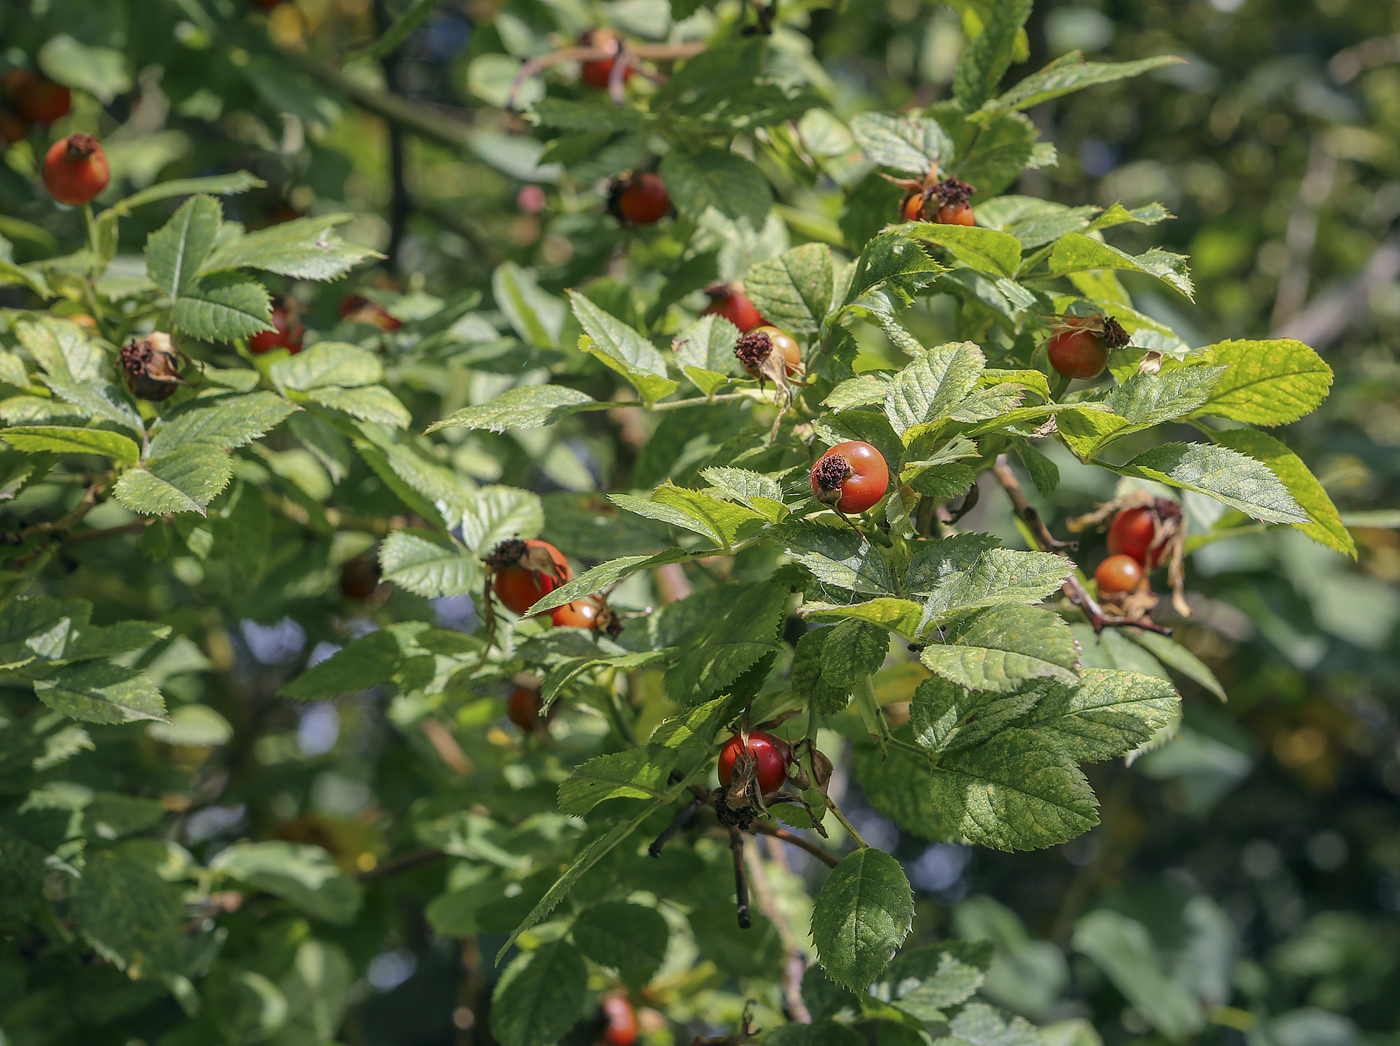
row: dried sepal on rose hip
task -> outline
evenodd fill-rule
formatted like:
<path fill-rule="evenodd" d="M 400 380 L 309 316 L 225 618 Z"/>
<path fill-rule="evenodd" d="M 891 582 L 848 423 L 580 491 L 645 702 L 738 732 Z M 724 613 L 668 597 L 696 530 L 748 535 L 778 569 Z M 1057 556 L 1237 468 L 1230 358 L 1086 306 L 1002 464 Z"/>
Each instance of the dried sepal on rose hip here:
<path fill-rule="evenodd" d="M 748 375 L 759 380 L 760 384 L 770 381 L 786 393 L 789 378 L 798 372 L 801 364 L 800 348 L 793 337 L 780 329 L 767 325 L 760 325 L 739 338 L 735 346 L 735 355 Z"/>
<path fill-rule="evenodd" d="M 156 330 L 142 340 L 129 343 L 120 350 L 120 365 L 124 381 L 131 394 L 139 398 L 152 401 L 162 401 L 172 395 L 180 385 L 190 384 L 179 375 L 181 354 L 173 346 L 168 334 Z"/>
<path fill-rule="evenodd" d="M 973 186 L 956 178 L 951 177 L 941 181 L 934 187 L 930 200 L 936 200 L 939 207 L 931 219 L 938 224 L 970 226 L 975 225 L 975 219 L 969 203 L 970 197 L 978 191 Z M 929 201 L 924 206 L 925 215 L 929 210 Z"/>

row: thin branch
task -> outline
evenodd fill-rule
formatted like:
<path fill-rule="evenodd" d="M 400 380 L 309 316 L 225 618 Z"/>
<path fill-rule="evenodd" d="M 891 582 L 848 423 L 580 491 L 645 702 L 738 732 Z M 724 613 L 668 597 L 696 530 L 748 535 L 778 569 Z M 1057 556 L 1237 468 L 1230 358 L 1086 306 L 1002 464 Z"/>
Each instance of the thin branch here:
<path fill-rule="evenodd" d="M 66 540 L 71 544 L 104 539 L 142 531 L 153 523 L 158 521 L 160 517 L 148 517 L 110 528 L 93 528 L 69 535 Z"/>
<path fill-rule="evenodd" d="M 744 837 L 737 827 L 729 827 L 729 832 L 736 887 L 737 922 L 741 929 L 751 928 L 751 921 L 747 877 L 744 865 L 743 847 Z"/>
<path fill-rule="evenodd" d="M 1077 543 L 1057 541 L 1026 498 L 1018 480 L 1008 464 L 1006 454 L 998 456 L 992 471 L 1007 494 L 1018 516 L 1023 520 L 1042 550 L 1069 558 L 1063 550 L 1077 548 Z M 1083 611 L 1097 634 L 1105 628 L 1136 628 L 1166 636 L 1172 635 L 1171 629 L 1146 621 L 1106 616 L 1102 608 L 1080 581 L 1076 571 L 1071 573 L 1061 588 L 1068 598 Z"/>
<path fill-rule="evenodd" d="M 290 51 L 281 51 L 282 58 L 345 96 L 358 106 L 420 136 L 429 138 L 456 149 L 470 151 L 474 135 L 473 128 L 466 122 L 442 115 L 423 105 L 360 83 L 303 55 Z"/>
<path fill-rule="evenodd" d="M 705 804 L 705 800 L 697 797 L 679 812 L 670 824 L 650 845 L 648 849 L 649 855 L 654 858 L 659 858 L 665 845 L 682 829 Z"/>
<path fill-rule="evenodd" d="M 386 249 L 387 265 L 391 273 L 398 274 L 401 248 L 411 207 L 406 180 L 406 156 L 403 125 L 391 119 L 388 123 L 390 176 L 391 193 L 389 205 L 390 233 Z M 383 55 L 381 63 L 386 88 L 392 97 L 402 97 L 400 78 L 400 54 L 394 49 Z M 373 6 L 376 30 L 382 37 L 392 26 L 393 20 L 389 14 L 385 0 L 376 0 Z"/>
<path fill-rule="evenodd" d="M 438 848 L 428 848 L 406 854 L 356 874 L 355 878 L 361 881 L 371 881 L 407 872 L 434 862 L 446 856 L 445 852 Z"/>
<path fill-rule="evenodd" d="M 760 820 L 751 825 L 751 831 L 772 837 L 801 849 L 830 867 L 835 868 L 840 864 L 840 859 L 828 851 L 804 838 L 778 826 Z"/>
<path fill-rule="evenodd" d="M 789 1019 L 800 1023 L 811 1024 L 811 1016 L 801 995 L 801 985 L 806 969 L 806 956 L 781 908 L 776 902 L 765 868 L 760 847 L 751 847 L 746 854 L 750 878 L 760 910 L 773 924 L 777 930 L 786 954 L 781 983 L 785 1012 Z"/>
<path fill-rule="evenodd" d="M 18 532 L 16 543 L 21 543 L 32 536 L 42 534 L 55 534 L 61 539 L 97 505 L 104 499 L 106 478 L 101 478 L 89 485 L 77 505 L 58 520 L 34 524 L 24 527 Z"/>

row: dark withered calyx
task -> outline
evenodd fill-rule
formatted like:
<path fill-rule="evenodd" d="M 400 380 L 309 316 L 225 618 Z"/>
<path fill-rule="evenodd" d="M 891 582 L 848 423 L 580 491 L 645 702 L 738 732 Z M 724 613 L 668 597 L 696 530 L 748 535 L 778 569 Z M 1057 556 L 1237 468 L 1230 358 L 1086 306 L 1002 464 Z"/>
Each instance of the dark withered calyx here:
<path fill-rule="evenodd" d="M 180 384 L 186 384 L 179 374 L 179 354 L 174 348 L 168 334 L 156 330 L 143 340 L 129 343 L 120 350 L 120 359 L 124 381 L 129 391 L 138 398 L 153 401 L 161 401 L 172 395 Z"/>

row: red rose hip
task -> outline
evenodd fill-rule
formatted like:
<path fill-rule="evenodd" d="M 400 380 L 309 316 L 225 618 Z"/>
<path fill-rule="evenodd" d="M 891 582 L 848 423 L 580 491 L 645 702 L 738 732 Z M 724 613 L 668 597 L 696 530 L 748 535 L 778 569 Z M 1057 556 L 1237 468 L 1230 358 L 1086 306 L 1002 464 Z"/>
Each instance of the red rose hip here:
<path fill-rule="evenodd" d="M 107 186 L 110 176 L 108 161 L 100 144 L 94 136 L 85 134 L 74 134 L 53 144 L 46 155 L 43 167 L 43 179 L 46 187 L 55 200 L 73 207 L 88 203 Z"/>
<path fill-rule="evenodd" d="M 616 196 L 616 211 L 627 221 L 636 225 L 654 225 L 669 213 L 671 204 L 663 181 L 659 175 L 647 172 L 635 177 L 621 187 Z"/>
<path fill-rule="evenodd" d="M 717 315 L 729 320 L 743 335 L 766 323 L 759 310 L 737 284 L 718 283 L 707 288 L 705 292 L 711 299 L 711 304 L 702 311 L 701 315 Z"/>
<path fill-rule="evenodd" d="M 53 123 L 70 113 L 71 95 L 68 88 L 39 76 L 31 76 L 16 89 L 14 97 L 15 109 L 22 118 L 33 123 L 44 125 Z"/>
<path fill-rule="evenodd" d="M 761 731 L 750 731 L 746 747 L 742 735 L 734 735 L 722 748 L 718 757 L 718 774 L 721 785 L 729 786 L 735 774 L 736 762 L 753 763 L 755 778 L 762 793 L 767 794 L 778 790 L 786 780 L 789 767 L 792 761 L 791 747 L 786 741 Z"/>
<path fill-rule="evenodd" d="M 878 503 L 887 491 L 889 482 L 888 464 L 878 450 L 870 444 L 860 441 L 849 441 L 832 446 L 813 467 L 810 476 L 811 489 L 817 500 L 841 513 L 850 514 L 863 512 Z"/>
<path fill-rule="evenodd" d="M 551 616 L 552 623 L 558 627 L 574 627 L 588 629 L 596 629 L 599 611 L 596 605 L 585 600 L 579 600 L 559 607 L 552 611 Z"/>
<path fill-rule="evenodd" d="M 488 558 L 488 564 L 494 572 L 493 588 L 498 599 L 508 608 L 518 614 L 523 614 L 536 602 L 559 586 L 571 580 L 572 574 L 566 559 L 560 551 L 550 543 L 536 539 L 522 540 L 512 539 L 499 544 Z"/>
<path fill-rule="evenodd" d="M 1125 554 L 1116 554 L 1109 557 L 1100 564 L 1095 573 L 1095 577 L 1100 596 L 1111 596 L 1131 593 L 1139 589 L 1145 577 L 1143 566 L 1135 559 Z"/>

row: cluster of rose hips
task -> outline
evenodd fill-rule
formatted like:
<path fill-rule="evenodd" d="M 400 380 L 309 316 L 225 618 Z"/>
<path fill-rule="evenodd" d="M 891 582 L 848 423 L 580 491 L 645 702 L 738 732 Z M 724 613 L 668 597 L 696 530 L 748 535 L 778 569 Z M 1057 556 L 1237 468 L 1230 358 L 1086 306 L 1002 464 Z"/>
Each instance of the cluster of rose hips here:
<path fill-rule="evenodd" d="M 1110 554 L 1096 569 L 1095 578 L 1100 596 L 1115 600 L 1146 590 L 1148 576 L 1168 561 L 1181 534 L 1182 512 L 1176 502 L 1164 497 L 1149 502 L 1119 509 L 1114 516 L 1108 530 L 1107 545 Z"/>
<path fill-rule="evenodd" d="M 6 70 L 0 77 L 0 149 L 25 137 L 34 126 L 46 126 L 56 122 L 68 114 L 71 107 L 71 94 L 67 87 L 53 82 L 32 70 L 15 67 Z"/>
<path fill-rule="evenodd" d="M 900 205 L 900 216 L 906 221 L 921 220 L 937 224 L 969 226 L 975 225 L 975 218 L 969 203 L 970 197 L 978 191 L 971 185 L 956 178 L 947 178 L 934 182 L 932 172 L 926 183 L 912 183 L 906 180 L 900 180 L 895 183 L 909 190 Z"/>

